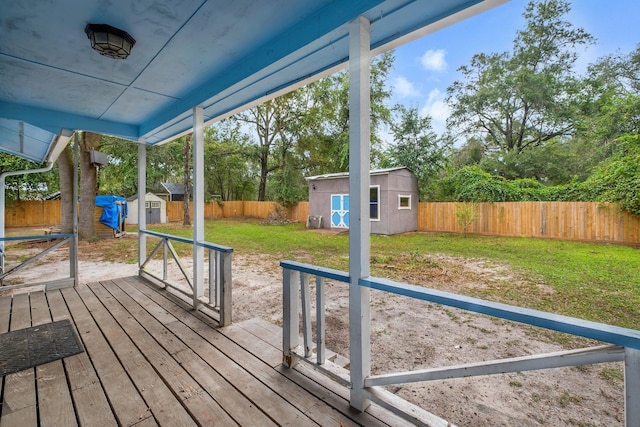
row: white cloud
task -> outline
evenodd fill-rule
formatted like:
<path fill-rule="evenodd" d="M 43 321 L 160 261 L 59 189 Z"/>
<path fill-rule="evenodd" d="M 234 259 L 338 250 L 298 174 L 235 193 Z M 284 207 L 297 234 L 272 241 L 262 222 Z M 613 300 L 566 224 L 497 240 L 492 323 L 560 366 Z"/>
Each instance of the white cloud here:
<path fill-rule="evenodd" d="M 446 121 L 452 112 L 445 100 L 446 95 L 438 89 L 431 90 L 424 105 L 420 110 L 420 114 L 424 116 L 428 115 L 432 117 L 433 130 L 439 135 L 443 134 L 446 128 Z"/>
<path fill-rule="evenodd" d="M 445 59 L 446 54 L 445 50 L 441 49 L 433 50 L 431 49 L 426 51 L 420 59 L 421 64 L 426 70 L 430 71 L 441 72 L 446 70 L 448 65 Z"/>
<path fill-rule="evenodd" d="M 411 97 L 420 96 L 420 92 L 411 81 L 402 76 L 398 76 L 395 80 L 393 84 L 393 88 L 395 93 L 400 97 Z"/>

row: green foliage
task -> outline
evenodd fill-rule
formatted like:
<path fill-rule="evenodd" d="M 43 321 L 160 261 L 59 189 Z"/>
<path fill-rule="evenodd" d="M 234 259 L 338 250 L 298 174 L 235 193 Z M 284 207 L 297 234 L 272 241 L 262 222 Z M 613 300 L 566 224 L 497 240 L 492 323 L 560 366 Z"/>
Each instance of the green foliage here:
<path fill-rule="evenodd" d="M 57 168 L 54 167 L 51 171 L 45 173 L 29 174 L 6 177 L 6 184 L 5 195 L 8 200 L 20 200 L 39 199 L 56 191 L 59 189 L 59 182 Z M 45 166 L 23 158 L 4 152 L 0 152 L 0 173 L 40 168 Z"/>
<path fill-rule="evenodd" d="M 205 178 L 206 194 L 219 196 L 219 200 L 242 200 L 253 199 L 256 194 L 256 181 L 252 170 L 257 156 L 256 147 L 249 144 L 248 140 L 233 121 L 225 121 L 205 130 Z"/>
<path fill-rule="evenodd" d="M 456 203 L 456 212 L 455 210 L 456 221 L 463 229 L 463 233 L 466 238 L 467 230 L 468 226 L 472 224 L 478 217 L 479 214 L 477 205 L 473 203 Z"/>
<path fill-rule="evenodd" d="M 640 217 L 640 135 L 636 134 L 620 138 L 618 145 L 618 151 L 610 158 L 598 166 L 593 175 L 583 182 L 565 187 L 563 193 L 572 200 L 588 200 L 604 202 L 615 202 L 620 204 L 622 209 Z"/>
<path fill-rule="evenodd" d="M 407 167 L 417 176 L 421 200 L 426 200 L 433 197 L 435 180 L 446 165 L 449 146 L 447 141 L 438 139 L 437 135 L 431 130 L 431 117 L 420 117 L 417 108 L 406 108 L 400 105 L 395 108 L 399 114 L 399 120 L 391 124 L 391 129 L 394 139 L 394 144 L 387 149 L 383 159 L 380 163 L 380 167 Z"/>
<path fill-rule="evenodd" d="M 570 9 L 569 2 L 561 0 L 545 0 L 527 4 L 524 16 L 527 22 L 525 30 L 518 31 L 511 52 L 474 55 L 470 64 L 459 69 L 463 79 L 454 82 L 448 89 L 448 101 L 453 110 L 448 125 L 459 129 L 468 136 L 474 136 L 484 141 L 492 148 L 505 152 L 514 151 L 521 152 L 528 148 L 534 147 L 559 136 L 570 134 L 574 127 L 573 119 L 576 115 L 581 100 L 579 96 L 581 84 L 574 74 L 573 67 L 577 57 L 575 48 L 592 42 L 592 36 L 563 19 Z"/>
<path fill-rule="evenodd" d="M 287 164 L 285 167 L 280 169 L 274 173 L 269 181 L 269 189 L 268 194 L 270 199 L 277 202 L 285 207 L 291 206 L 300 201 L 308 199 L 308 186 L 301 174 L 299 170 Z"/>

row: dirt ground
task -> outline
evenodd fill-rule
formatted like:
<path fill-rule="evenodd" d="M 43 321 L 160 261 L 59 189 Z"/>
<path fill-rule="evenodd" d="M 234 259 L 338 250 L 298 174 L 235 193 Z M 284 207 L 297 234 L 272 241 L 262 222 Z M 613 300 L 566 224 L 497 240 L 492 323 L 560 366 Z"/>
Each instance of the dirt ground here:
<path fill-rule="evenodd" d="M 459 426 L 622 426 L 624 422 L 622 363 L 577 367 L 393 386 L 388 389 L 401 397 Z M 558 351 L 564 348 L 558 342 L 570 342 L 572 347 L 598 345 L 593 343 L 559 339 L 559 335 L 505 321 L 372 290 L 371 303 L 372 374 L 462 364 L 495 359 Z M 278 260 L 255 254 L 233 254 L 233 316 L 236 323 L 256 316 L 278 325 L 282 325 L 282 275 Z M 438 262 L 437 277 L 448 277 L 443 290 L 460 291 L 470 287 L 486 286 L 496 279 L 517 281 L 505 266 L 432 254 L 426 262 Z M 81 244 L 79 267 L 81 283 L 136 274 L 137 266 L 131 263 L 131 249 L 124 250 L 121 262 L 105 262 L 102 256 L 123 242 Z M 326 289 L 327 348 L 348 358 L 348 298 L 346 284 L 327 282 Z M 26 281 L 39 281 L 68 275 L 68 263 L 59 261 L 52 263 L 39 263 L 18 274 Z M 431 286 L 427 276 L 416 278 L 415 283 Z M 184 263 L 188 268 L 192 261 L 185 258 Z M 136 239 L 130 234 L 126 239 Z M 24 253 L 31 251 L 22 247 Z"/>

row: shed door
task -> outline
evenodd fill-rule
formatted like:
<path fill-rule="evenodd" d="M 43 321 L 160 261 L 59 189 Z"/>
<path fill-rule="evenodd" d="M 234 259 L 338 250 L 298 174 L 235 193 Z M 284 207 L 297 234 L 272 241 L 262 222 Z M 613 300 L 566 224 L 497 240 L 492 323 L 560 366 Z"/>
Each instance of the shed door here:
<path fill-rule="evenodd" d="M 331 195 L 331 228 L 349 228 L 349 194 L 340 194 L 338 195 Z"/>
<path fill-rule="evenodd" d="M 150 224 L 161 223 L 161 211 L 160 213 L 161 206 L 160 202 L 155 201 L 153 202 L 145 202 L 146 218 L 146 223 Z"/>

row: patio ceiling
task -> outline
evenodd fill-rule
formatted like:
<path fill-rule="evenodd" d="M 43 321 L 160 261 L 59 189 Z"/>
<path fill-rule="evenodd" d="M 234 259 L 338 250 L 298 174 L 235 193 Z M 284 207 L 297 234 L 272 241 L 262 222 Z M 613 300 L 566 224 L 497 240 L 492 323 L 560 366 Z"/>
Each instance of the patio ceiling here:
<path fill-rule="evenodd" d="M 50 160 L 50 145 L 61 132 L 82 130 L 114 135 L 137 141 L 143 137 L 149 145 L 164 142 L 188 131 L 192 125 L 192 107 L 203 107 L 206 121 L 213 121 L 345 67 L 348 60 L 348 22 L 361 15 L 371 20 L 371 47 L 374 53 L 385 51 L 501 3 L 506 0 L 274 0 L 266 1 L 244 0 L 62 0 L 58 1 L 12 0 L 0 4 L 0 150 L 38 161 Z M 88 23 L 108 24 L 128 32 L 136 41 L 130 56 L 123 60 L 105 57 L 92 50 L 84 29 Z"/>

